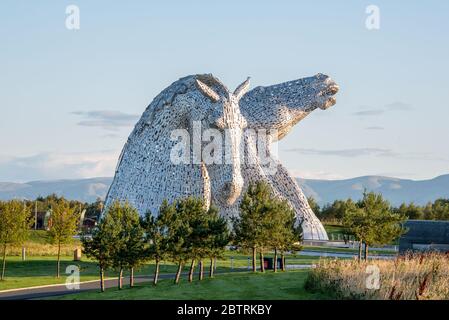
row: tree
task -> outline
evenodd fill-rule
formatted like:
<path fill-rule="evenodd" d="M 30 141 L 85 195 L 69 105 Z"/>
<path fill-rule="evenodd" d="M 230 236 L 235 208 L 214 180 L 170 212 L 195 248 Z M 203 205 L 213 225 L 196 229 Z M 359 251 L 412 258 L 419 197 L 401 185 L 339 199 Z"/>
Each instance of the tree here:
<path fill-rule="evenodd" d="M 428 202 L 424 208 L 423 210 L 423 214 L 424 220 L 435 220 L 435 215 L 433 209 L 433 204 L 430 202 Z"/>
<path fill-rule="evenodd" d="M 360 208 L 354 204 L 354 205 L 347 210 L 344 217 L 343 224 L 352 235 L 359 241 L 358 260 L 360 262 L 362 255 L 363 244 L 366 239 L 369 235 L 369 233 L 372 227 L 371 224 L 372 223 L 364 210 Z"/>
<path fill-rule="evenodd" d="M 94 219 L 98 219 L 100 216 L 104 205 L 103 200 L 100 199 L 102 198 L 97 198 L 95 202 L 86 205 L 86 217 Z"/>
<path fill-rule="evenodd" d="M 295 220 L 294 216 L 294 212 L 288 202 L 280 199 L 274 196 L 269 185 L 261 181 L 254 184 L 250 184 L 244 196 L 240 206 L 241 212 L 240 217 L 235 218 L 233 222 L 234 226 L 234 238 L 236 242 L 244 248 L 251 248 L 253 257 L 253 271 L 256 272 L 256 250 L 259 249 L 260 269 L 261 273 L 265 271 L 264 264 L 264 253 L 267 248 L 271 247 L 275 249 L 275 271 L 277 271 L 277 257 L 278 249 L 281 250 L 282 258 L 284 262 L 284 252 L 289 248 L 293 248 L 293 243 L 297 243 L 301 238 L 294 227 Z"/>
<path fill-rule="evenodd" d="M 140 220 L 138 211 L 125 202 L 124 209 L 124 213 L 122 223 L 122 242 L 124 245 L 118 253 L 121 259 L 123 259 L 125 267 L 130 271 L 130 287 L 134 287 L 134 270 L 138 267 L 142 265 L 145 259 L 144 242 L 144 230 L 140 224 Z"/>
<path fill-rule="evenodd" d="M 193 274 L 195 267 L 195 262 L 203 257 L 205 253 L 204 245 L 208 236 L 207 216 L 207 212 L 204 207 L 204 203 L 200 198 L 189 197 L 188 198 L 182 199 L 177 202 L 177 213 L 184 221 L 187 227 L 188 232 L 184 233 L 184 243 L 183 245 L 185 257 L 191 261 L 189 270 L 188 279 L 189 283 L 193 281 Z"/>
<path fill-rule="evenodd" d="M 209 278 L 213 278 L 214 274 L 215 264 L 216 259 L 223 256 L 224 249 L 230 240 L 230 233 L 228 228 L 228 224 L 225 218 L 221 217 L 218 213 L 218 209 L 212 206 L 209 210 L 209 228 L 210 236 L 206 245 L 206 255 L 210 260 Z M 200 279 L 202 278 L 200 274 Z"/>
<path fill-rule="evenodd" d="M 405 216 L 409 219 L 422 219 L 424 214 L 423 211 L 422 207 L 418 206 L 416 206 L 413 202 L 408 205 L 404 204 L 406 203 L 401 204 L 399 208 L 395 209 L 394 211 L 399 214 Z"/>
<path fill-rule="evenodd" d="M 68 242 L 72 241 L 73 237 L 77 232 L 79 217 L 74 208 L 69 205 L 66 201 L 62 200 L 62 201 L 53 202 L 52 206 L 51 215 L 51 227 L 49 231 L 49 239 L 51 243 L 55 243 L 58 245 L 57 264 L 57 278 L 61 277 L 60 276 L 60 259 L 61 245 Z"/>
<path fill-rule="evenodd" d="M 165 200 L 161 207 L 161 222 L 164 227 L 164 235 L 166 243 L 164 246 L 164 250 L 171 261 L 175 262 L 178 266 L 174 282 L 178 285 L 183 265 L 190 260 L 190 265 L 188 277 L 189 282 L 193 282 L 193 275 L 195 268 L 195 264 L 198 260 L 200 267 L 200 280 L 203 276 L 203 259 L 207 257 L 217 257 L 229 240 L 229 234 L 227 230 L 226 222 L 218 217 L 218 210 L 213 206 L 207 209 L 202 199 L 191 197 L 176 200 L 172 205 L 168 205 Z"/>
<path fill-rule="evenodd" d="M 144 244 L 143 239 L 143 230 L 140 225 L 139 215 L 136 209 L 127 202 L 123 203 L 115 200 L 107 210 L 104 219 L 108 219 L 106 223 L 110 224 L 111 235 L 110 239 L 114 246 L 111 253 L 112 261 L 112 267 L 118 271 L 118 289 L 121 290 L 123 286 L 123 272 L 126 268 L 130 270 L 130 286 L 132 287 L 134 283 L 134 268 L 140 265 L 144 259 L 144 252 L 143 248 Z"/>
<path fill-rule="evenodd" d="M 383 199 L 381 194 L 370 193 L 364 192 L 363 199 L 347 211 L 344 220 L 344 224 L 354 235 L 360 241 L 358 259 L 361 260 L 362 244 L 365 244 L 365 250 L 364 259 L 368 260 L 368 248 L 372 245 L 383 245 L 389 243 L 401 235 L 404 231 L 402 224 L 406 217 L 397 213 L 392 212 L 389 202 Z"/>
<path fill-rule="evenodd" d="M 0 242 L 3 248 L 3 253 L 2 270 L 0 280 L 5 280 L 6 262 L 6 251 L 8 245 L 19 244 L 26 240 L 28 236 L 29 230 L 34 220 L 30 219 L 31 211 L 25 205 L 25 204 L 17 200 L 14 200 L 6 202 L 0 202 Z"/>
<path fill-rule="evenodd" d="M 177 270 L 174 281 L 175 284 L 179 284 L 182 269 L 189 257 L 186 242 L 187 238 L 191 231 L 188 221 L 184 218 L 187 216 L 185 208 L 186 206 L 185 199 L 181 199 L 172 204 L 174 210 L 167 210 L 165 221 L 167 229 L 168 243 L 168 256 L 171 261 L 177 264 Z"/>
<path fill-rule="evenodd" d="M 97 261 L 100 271 L 100 288 L 101 292 L 105 292 L 104 279 L 105 271 L 112 266 L 113 257 L 113 253 L 115 249 L 115 240 L 118 236 L 118 230 L 116 230 L 117 224 L 111 222 L 110 216 L 106 214 L 93 231 L 91 237 L 83 236 L 82 239 L 83 249 L 87 257 L 93 258 Z"/>
<path fill-rule="evenodd" d="M 147 212 L 145 216 L 141 221 L 143 227 L 145 232 L 145 241 L 148 245 L 146 252 L 147 256 L 155 260 L 155 268 L 153 280 L 153 285 L 157 285 L 158 281 L 160 266 L 161 261 L 168 257 L 169 247 L 169 239 L 170 241 L 169 232 L 170 224 L 172 217 L 176 214 L 175 207 L 164 200 L 159 210 L 159 214 L 156 218 L 152 216 L 151 212 Z"/>
<path fill-rule="evenodd" d="M 346 199 L 348 200 L 335 200 L 330 206 L 329 204 L 324 207 L 321 211 L 319 217 L 320 219 L 327 220 L 335 219 L 336 220 L 342 220 L 344 217 L 346 211 L 354 205 L 354 202 L 350 199 Z"/>
<path fill-rule="evenodd" d="M 432 210 L 434 214 L 435 219 L 440 220 L 449 220 L 449 199 L 438 199 L 436 200 L 435 200 L 432 206 Z"/>
<path fill-rule="evenodd" d="M 249 185 L 240 204 L 240 216 L 233 219 L 234 239 L 241 247 L 253 250 L 252 251 L 252 268 L 253 272 L 256 272 L 256 251 L 258 247 L 260 249 L 261 267 L 261 271 L 264 271 L 263 260 L 263 244 L 267 239 L 264 216 L 271 194 L 271 190 L 267 183 L 259 182 L 258 183 Z"/>
<path fill-rule="evenodd" d="M 295 228 L 295 215 L 293 210 L 286 200 L 271 199 L 268 213 L 266 218 L 268 225 L 269 241 L 268 239 L 269 244 L 274 250 L 274 272 L 277 272 L 278 251 L 281 251 L 281 262 L 282 270 L 285 271 L 285 252 L 289 250 L 299 251 L 302 247 L 298 244 L 302 239 L 302 235 L 300 224 Z"/>

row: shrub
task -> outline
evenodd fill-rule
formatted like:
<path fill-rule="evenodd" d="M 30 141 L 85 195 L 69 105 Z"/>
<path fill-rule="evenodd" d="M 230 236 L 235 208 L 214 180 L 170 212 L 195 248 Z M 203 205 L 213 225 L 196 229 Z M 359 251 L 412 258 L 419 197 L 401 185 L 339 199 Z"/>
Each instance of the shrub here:
<path fill-rule="evenodd" d="M 449 256 L 436 253 L 425 253 L 423 254 L 409 254 L 399 257 L 394 260 L 373 260 L 361 263 L 354 260 L 321 260 L 317 266 L 310 273 L 306 282 L 306 289 L 313 292 L 324 292 L 338 299 L 369 299 L 392 300 L 432 300 L 449 299 Z M 380 289 L 367 289 L 367 266 L 378 266 L 380 273 Z"/>

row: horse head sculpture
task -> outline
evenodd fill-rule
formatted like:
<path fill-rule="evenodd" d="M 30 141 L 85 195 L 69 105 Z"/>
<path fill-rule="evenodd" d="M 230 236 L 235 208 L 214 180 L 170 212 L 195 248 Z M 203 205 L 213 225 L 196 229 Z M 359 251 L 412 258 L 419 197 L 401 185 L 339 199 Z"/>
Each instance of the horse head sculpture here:
<path fill-rule="evenodd" d="M 210 74 L 187 76 L 175 82 L 160 93 L 147 108 L 136 125 L 121 153 L 113 182 L 106 198 L 106 207 L 116 200 L 127 200 L 143 214 L 149 211 L 156 213 L 163 200 L 173 201 L 178 198 L 189 196 L 202 197 L 218 206 L 223 215 L 236 215 L 241 197 L 248 183 L 263 180 L 270 185 L 275 195 L 288 200 L 302 225 L 304 239 L 327 240 L 327 235 L 323 227 L 310 208 L 304 195 L 295 181 L 269 150 L 270 143 L 283 138 L 294 125 L 317 108 L 325 110 L 336 103 L 334 96 L 338 91 L 336 83 L 326 75 L 318 74 L 314 76 L 267 87 L 257 87 L 249 92 L 249 77 L 232 92 L 221 82 Z M 259 147 L 247 133 L 253 130 L 263 130 L 271 132 L 266 136 L 265 147 Z M 269 157 L 276 170 L 269 172 L 260 159 L 260 151 Z"/>

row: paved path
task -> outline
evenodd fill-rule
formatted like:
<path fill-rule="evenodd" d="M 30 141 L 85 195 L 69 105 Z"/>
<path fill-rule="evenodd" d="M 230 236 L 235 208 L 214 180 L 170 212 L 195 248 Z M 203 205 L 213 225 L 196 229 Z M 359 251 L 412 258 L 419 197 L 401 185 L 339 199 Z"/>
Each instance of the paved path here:
<path fill-rule="evenodd" d="M 68 290 L 65 284 L 52 285 L 33 288 L 27 288 L 12 290 L 0 291 L 0 300 L 19 300 L 36 299 L 63 295 L 83 292 L 93 290 L 99 290 L 99 280 L 94 280 L 80 283 L 80 289 L 76 290 Z M 110 279 L 105 279 L 105 285 L 106 289 L 118 286 L 117 285 L 117 278 Z M 149 282 L 152 281 L 152 277 L 144 276 L 135 276 L 135 283 Z M 159 279 L 174 278 L 174 274 L 161 274 Z M 123 277 L 123 285 L 125 286 L 129 285 L 129 277 Z"/>

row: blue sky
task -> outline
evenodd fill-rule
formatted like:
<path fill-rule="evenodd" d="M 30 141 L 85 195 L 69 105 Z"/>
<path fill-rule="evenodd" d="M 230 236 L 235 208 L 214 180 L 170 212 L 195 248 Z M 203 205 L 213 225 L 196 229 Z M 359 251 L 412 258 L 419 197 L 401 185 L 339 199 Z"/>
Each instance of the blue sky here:
<path fill-rule="evenodd" d="M 402 1 L 250 1 L 162 1 L 158 3 L 147 1 L 118 2 L 104 1 L 2 1 L 0 6 L 0 181 L 25 181 L 41 179 L 76 178 L 112 175 L 118 155 L 133 125 L 155 95 L 178 78 L 190 74 L 212 72 L 232 88 L 248 76 L 252 77 L 252 86 L 273 84 L 321 73 L 329 74 L 341 86 L 336 105 L 327 111 L 317 110 L 297 125 L 278 147 L 280 159 L 295 176 L 331 179 L 375 174 L 414 179 L 425 179 L 449 172 L 449 92 L 448 87 L 449 61 L 449 1 L 408 2 Z M 80 30 L 69 30 L 65 27 L 66 5 L 76 4 L 80 10 Z M 380 8 L 380 30 L 369 30 L 365 28 L 366 7 L 373 4 Z"/>

